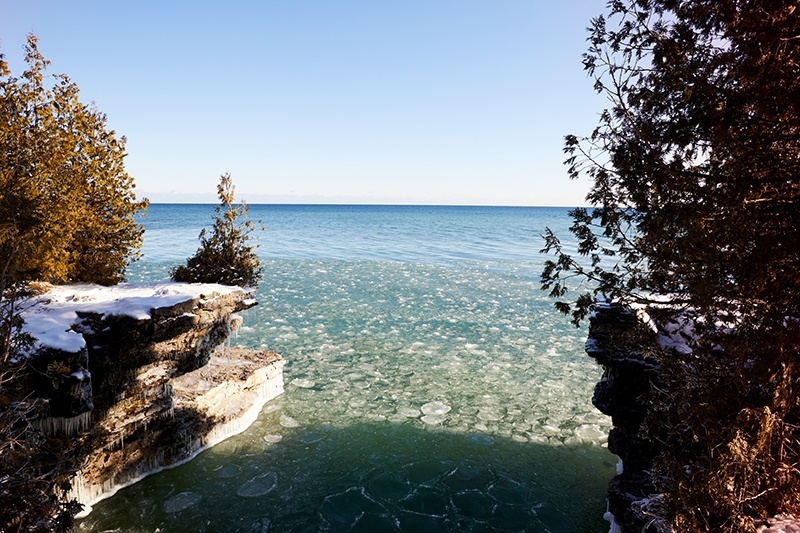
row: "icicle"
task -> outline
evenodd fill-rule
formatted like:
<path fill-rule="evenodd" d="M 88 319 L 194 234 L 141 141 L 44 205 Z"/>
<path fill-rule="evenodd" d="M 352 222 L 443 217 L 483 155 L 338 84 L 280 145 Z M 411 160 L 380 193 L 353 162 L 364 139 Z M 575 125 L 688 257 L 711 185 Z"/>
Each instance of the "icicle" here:
<path fill-rule="evenodd" d="M 607 500 L 607 509 L 602 518 L 608 522 L 609 522 L 609 533 L 623 533 L 620 527 L 615 520 L 615 516 L 611 513 L 609 509 L 609 504 Z"/>
<path fill-rule="evenodd" d="M 239 416 L 223 422 L 214 426 L 202 439 L 202 447 L 210 447 L 222 441 L 247 429 L 257 418 L 266 403 L 284 392 L 282 372 L 274 376 L 259 384 L 251 391 L 255 393 L 256 398 L 252 405 Z"/>
<path fill-rule="evenodd" d="M 52 435 L 63 434 L 69 437 L 87 430 L 91 423 L 91 410 L 73 417 L 47 417 L 36 422 L 37 428 L 47 434 Z"/>
<path fill-rule="evenodd" d="M 238 332 L 243 322 L 243 318 L 238 314 L 232 314 L 228 322 L 228 326 L 229 336 L 231 332 L 238 339 Z"/>
<path fill-rule="evenodd" d="M 229 376 L 230 371 L 231 359 L 231 340 L 229 335 L 226 340 L 227 342 L 226 348 L 227 362 L 227 366 L 226 377 Z"/>

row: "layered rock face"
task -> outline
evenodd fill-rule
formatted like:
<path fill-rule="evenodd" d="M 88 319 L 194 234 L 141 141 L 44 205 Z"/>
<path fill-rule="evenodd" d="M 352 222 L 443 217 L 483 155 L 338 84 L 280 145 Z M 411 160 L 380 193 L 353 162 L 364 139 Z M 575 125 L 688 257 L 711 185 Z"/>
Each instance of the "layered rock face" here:
<path fill-rule="evenodd" d="M 150 297 L 128 294 L 118 288 L 112 298 L 98 296 L 99 287 L 77 287 L 74 294 L 44 294 L 25 318 L 31 323 L 31 333 L 44 339 L 30 360 L 36 376 L 32 385 L 42 401 L 41 427 L 49 433 L 71 436 L 84 463 L 73 483 L 72 496 L 87 505 L 148 474 L 188 459 L 199 450 L 247 427 L 257 416 L 265 402 L 283 392 L 282 359 L 272 352 L 255 352 L 238 349 L 217 350 L 242 321 L 237 313 L 256 304 L 244 290 L 220 286 L 153 285 Z M 62 339 L 54 338 L 66 322 L 71 322 Z M 49 326 L 44 334 L 36 331 Z"/>
<path fill-rule="evenodd" d="M 592 402 L 600 411 L 612 417 L 613 428 L 609 434 L 608 449 L 620 458 L 618 473 L 610 482 L 607 492 L 609 518 L 612 533 L 656 532 L 652 517 L 647 515 L 646 506 L 652 502 L 656 491 L 648 472 L 659 450 L 657 444 L 640 436 L 640 428 L 648 413 L 650 387 L 658 378 L 658 367 L 643 348 L 654 341 L 633 312 L 614 305 L 599 305 L 591 317 L 586 352 L 605 368 L 603 376 L 596 386 Z"/>

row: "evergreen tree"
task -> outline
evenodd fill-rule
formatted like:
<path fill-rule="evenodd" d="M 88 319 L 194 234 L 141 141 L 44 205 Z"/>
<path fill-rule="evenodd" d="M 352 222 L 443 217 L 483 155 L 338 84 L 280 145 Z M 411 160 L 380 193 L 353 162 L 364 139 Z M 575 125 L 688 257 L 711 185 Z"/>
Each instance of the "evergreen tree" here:
<path fill-rule="evenodd" d="M 588 174 L 594 183 L 587 199 L 597 208 L 572 212 L 581 253 L 592 260 L 589 268 L 561 254 L 545 271 L 544 281 L 555 297 L 563 294 L 565 276 L 579 272 L 600 282 L 595 293 L 638 298 L 647 291 L 678 295 L 700 308 L 756 301 L 776 303 L 776 312 L 798 315 L 800 280 L 795 274 L 800 268 L 800 192 L 798 188 L 800 127 L 800 39 L 797 35 L 800 12 L 794 2 L 687 2 L 649 1 L 611 2 L 611 15 L 620 17 L 617 30 L 609 30 L 604 16 L 592 21 L 590 47 L 584 61 L 585 69 L 595 77 L 597 90 L 606 94 L 615 105 L 601 115 L 601 122 L 589 137 L 568 136 L 566 146 L 570 177 Z M 569 308 L 577 320 L 584 318 L 593 298 L 586 298 Z M 560 244 L 555 235 L 547 234 L 547 250 L 559 250 Z"/>
<path fill-rule="evenodd" d="M 217 283 L 240 286 L 255 287 L 261 279 L 262 270 L 254 246 L 249 243 L 250 235 L 254 228 L 254 223 L 247 218 L 249 207 L 243 202 L 237 205 L 234 199 L 234 187 L 229 172 L 221 176 L 217 189 L 220 205 L 216 207 L 213 228 L 210 237 L 204 228 L 200 234 L 201 245 L 193 257 L 187 259 L 186 264 L 176 267 L 172 273 L 173 281 L 190 282 Z"/>
<path fill-rule="evenodd" d="M 45 83 L 45 72 L 49 63 L 38 50 L 36 37 L 30 34 L 26 48 L 27 69 L 20 78 L 12 77 L 6 62 L 0 58 L 0 256 L 7 280 L 79 281 L 112 284 L 122 280 L 127 262 L 136 258 L 141 244 L 143 229 L 135 220 L 136 213 L 146 207 L 147 201 L 136 201 L 133 192 L 133 180 L 124 170 L 125 139 L 106 129 L 106 117 L 95 108 L 81 103 L 77 86 L 65 75 L 54 75 L 55 84 L 49 88 Z"/>
<path fill-rule="evenodd" d="M 557 254 L 542 272 L 542 286 L 558 299 L 568 294 L 572 278 L 593 281 L 592 289 L 556 306 L 578 322 L 586 317 L 598 293 L 624 303 L 651 303 L 654 295 L 671 295 L 673 305 L 661 311 L 663 322 L 690 308 L 696 317 L 697 337 L 691 340 L 692 354 L 663 356 L 665 391 L 658 397 L 661 420 L 651 421 L 666 446 L 654 473 L 661 489 L 668 493 L 669 520 L 679 531 L 753 530 L 750 518 L 800 509 L 800 476 L 795 466 L 800 460 L 800 410 L 796 388 L 800 378 L 800 70 L 800 8 L 795 1 L 617 0 L 609 1 L 609 16 L 593 19 L 583 65 L 612 104 L 589 137 L 567 136 L 565 148 L 571 178 L 586 174 L 594 181 L 587 199 L 594 207 L 572 211 L 580 258 L 568 255 L 555 234 L 547 230 L 545 251 Z"/>

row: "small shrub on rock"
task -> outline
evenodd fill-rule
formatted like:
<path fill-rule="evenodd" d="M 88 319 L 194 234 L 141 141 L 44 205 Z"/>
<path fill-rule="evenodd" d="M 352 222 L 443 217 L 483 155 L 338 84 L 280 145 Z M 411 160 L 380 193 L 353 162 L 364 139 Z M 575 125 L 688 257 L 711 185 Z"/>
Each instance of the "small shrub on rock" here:
<path fill-rule="evenodd" d="M 215 208 L 214 224 L 210 236 L 204 228 L 200 234 L 201 245 L 195 254 L 187 260 L 186 264 L 176 267 L 170 275 L 174 281 L 185 282 L 218 283 L 229 285 L 255 287 L 262 278 L 262 269 L 254 245 L 250 244 L 250 235 L 256 226 L 247 217 L 249 208 L 244 202 L 234 204 L 234 187 L 229 172 L 221 176 L 217 189 L 221 204 Z"/>

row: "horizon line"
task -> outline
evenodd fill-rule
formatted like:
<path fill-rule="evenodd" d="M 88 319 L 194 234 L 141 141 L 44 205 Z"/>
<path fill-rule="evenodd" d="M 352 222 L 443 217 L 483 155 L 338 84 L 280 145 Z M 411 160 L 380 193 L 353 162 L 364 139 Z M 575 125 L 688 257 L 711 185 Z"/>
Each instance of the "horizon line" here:
<path fill-rule="evenodd" d="M 517 208 L 570 208 L 583 207 L 588 208 L 593 207 L 590 205 L 563 204 L 553 205 L 530 205 L 508 204 L 449 204 L 427 203 L 417 203 L 349 202 L 334 203 L 326 202 L 249 202 L 244 199 L 244 203 L 249 206 L 261 205 L 282 206 L 312 206 L 353 207 L 494 207 Z M 188 201 L 184 202 L 176 201 L 149 201 L 149 205 L 219 205 L 219 201 Z M 243 201 L 235 201 L 234 205 L 241 205 Z"/>

